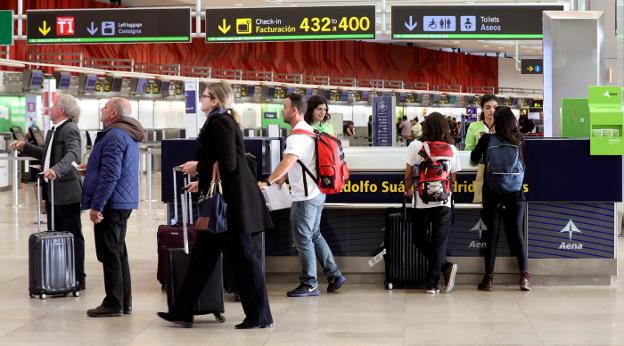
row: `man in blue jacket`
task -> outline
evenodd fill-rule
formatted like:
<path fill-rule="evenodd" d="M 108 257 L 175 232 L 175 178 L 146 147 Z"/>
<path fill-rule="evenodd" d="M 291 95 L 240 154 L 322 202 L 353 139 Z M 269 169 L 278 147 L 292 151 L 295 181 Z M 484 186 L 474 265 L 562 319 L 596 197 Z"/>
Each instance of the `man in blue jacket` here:
<path fill-rule="evenodd" d="M 94 234 L 97 258 L 103 265 L 105 290 L 106 296 L 100 306 L 86 311 L 89 317 L 112 317 L 132 313 L 131 283 L 125 239 L 128 219 L 133 209 L 138 209 L 139 148 L 138 143 L 144 139 L 143 127 L 131 117 L 131 104 L 123 98 L 111 98 L 101 110 L 101 120 L 105 129 L 98 133 L 93 149 L 86 166 L 81 166 L 87 169 L 83 188 L 82 209 L 89 210 L 90 219 L 94 224 Z"/>

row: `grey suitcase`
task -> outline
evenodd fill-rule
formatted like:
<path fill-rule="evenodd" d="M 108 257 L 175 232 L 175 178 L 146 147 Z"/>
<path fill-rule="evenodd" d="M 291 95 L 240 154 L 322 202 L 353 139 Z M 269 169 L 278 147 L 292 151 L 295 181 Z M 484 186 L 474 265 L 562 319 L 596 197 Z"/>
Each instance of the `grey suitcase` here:
<path fill-rule="evenodd" d="M 41 232 L 40 208 L 41 192 L 40 180 L 43 176 L 40 174 L 37 180 L 37 214 L 38 232 L 33 234 L 29 238 L 29 293 L 30 297 L 39 296 L 40 299 L 46 299 L 48 295 L 65 295 L 72 293 L 74 297 L 79 297 L 79 288 L 76 281 L 75 272 L 74 243 L 74 239 L 72 234 L 68 232 L 49 231 Z M 53 181 L 51 180 L 51 213 L 52 227 L 54 224 L 54 192 Z"/>

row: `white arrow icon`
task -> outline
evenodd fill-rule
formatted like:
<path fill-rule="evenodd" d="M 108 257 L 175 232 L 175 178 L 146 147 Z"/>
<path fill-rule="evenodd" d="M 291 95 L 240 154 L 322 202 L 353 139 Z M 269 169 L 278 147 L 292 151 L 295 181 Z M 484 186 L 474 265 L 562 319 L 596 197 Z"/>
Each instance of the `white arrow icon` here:
<path fill-rule="evenodd" d="M 572 242 L 573 233 L 582 233 L 575 225 L 571 219 L 569 221 L 564 228 L 560 231 L 558 232 L 561 233 L 568 232 L 569 234 L 569 241 Z"/>
<path fill-rule="evenodd" d="M 98 30 L 98 28 L 93 21 L 90 23 L 90 27 L 87 27 L 87 30 L 92 36 L 96 34 Z"/>
<path fill-rule="evenodd" d="M 484 231 L 487 231 L 487 227 L 485 223 L 480 219 L 479 219 L 478 223 L 474 224 L 476 225 L 472 227 L 470 231 L 477 232 L 479 232 L 479 240 L 482 236 L 482 232 Z"/>
<path fill-rule="evenodd" d="M 418 23 L 413 21 L 413 16 L 409 16 L 409 22 L 404 22 L 405 27 L 410 31 L 412 31 L 417 27 Z"/>
<path fill-rule="evenodd" d="M 609 92 L 610 91 L 606 91 L 603 95 L 603 96 L 608 97 L 610 97 L 611 96 Z"/>

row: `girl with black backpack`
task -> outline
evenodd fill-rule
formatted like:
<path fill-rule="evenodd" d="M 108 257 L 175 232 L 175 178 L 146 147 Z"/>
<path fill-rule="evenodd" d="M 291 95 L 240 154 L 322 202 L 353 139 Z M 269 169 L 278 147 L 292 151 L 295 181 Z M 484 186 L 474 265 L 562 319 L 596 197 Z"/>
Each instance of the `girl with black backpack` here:
<path fill-rule="evenodd" d="M 496 252 L 502 222 L 506 233 L 510 249 L 516 256 L 521 274 L 520 279 L 520 289 L 524 291 L 531 291 L 527 254 L 525 250 L 525 241 L 523 233 L 523 219 L 525 212 L 525 206 L 522 182 L 524 177 L 523 150 L 523 138 L 518 128 L 518 123 L 511 109 L 505 106 L 497 106 L 494 116 L 494 122 L 495 134 L 484 134 L 480 139 L 471 153 L 471 162 L 476 165 L 482 158 L 486 168 L 483 187 L 483 215 L 487 228 L 487 243 L 485 251 L 485 274 L 477 289 L 484 291 L 493 291 L 493 274 L 496 257 Z"/>

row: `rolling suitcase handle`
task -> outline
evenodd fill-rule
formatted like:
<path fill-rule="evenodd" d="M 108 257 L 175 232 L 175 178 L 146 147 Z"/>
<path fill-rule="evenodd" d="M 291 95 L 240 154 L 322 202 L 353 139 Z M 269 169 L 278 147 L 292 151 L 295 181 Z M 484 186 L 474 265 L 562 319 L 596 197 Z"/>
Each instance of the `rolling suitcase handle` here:
<path fill-rule="evenodd" d="M 177 186 L 177 172 L 181 172 L 181 167 L 179 166 L 174 166 L 172 170 L 173 180 L 173 186 L 174 194 L 173 192 L 174 198 L 174 218 L 175 222 L 171 222 L 169 223 L 173 225 L 177 224 L 178 212 L 178 199 L 177 195 L 178 191 Z"/>
<path fill-rule="evenodd" d="M 182 211 L 182 219 L 183 239 L 184 251 L 188 256 L 189 252 L 188 231 L 188 210 L 187 212 L 188 206 L 185 200 L 187 197 L 187 192 L 186 188 L 183 188 L 180 194 Z"/>
<path fill-rule="evenodd" d="M 37 226 L 38 232 L 41 232 L 41 204 L 42 198 L 41 194 L 42 194 L 40 181 L 43 176 L 43 172 L 37 173 Z M 53 230 L 55 224 L 54 207 L 54 180 L 50 178 L 49 182 L 50 182 L 51 197 L 50 201 L 51 223 L 52 224 L 47 226 L 51 230 Z"/>

